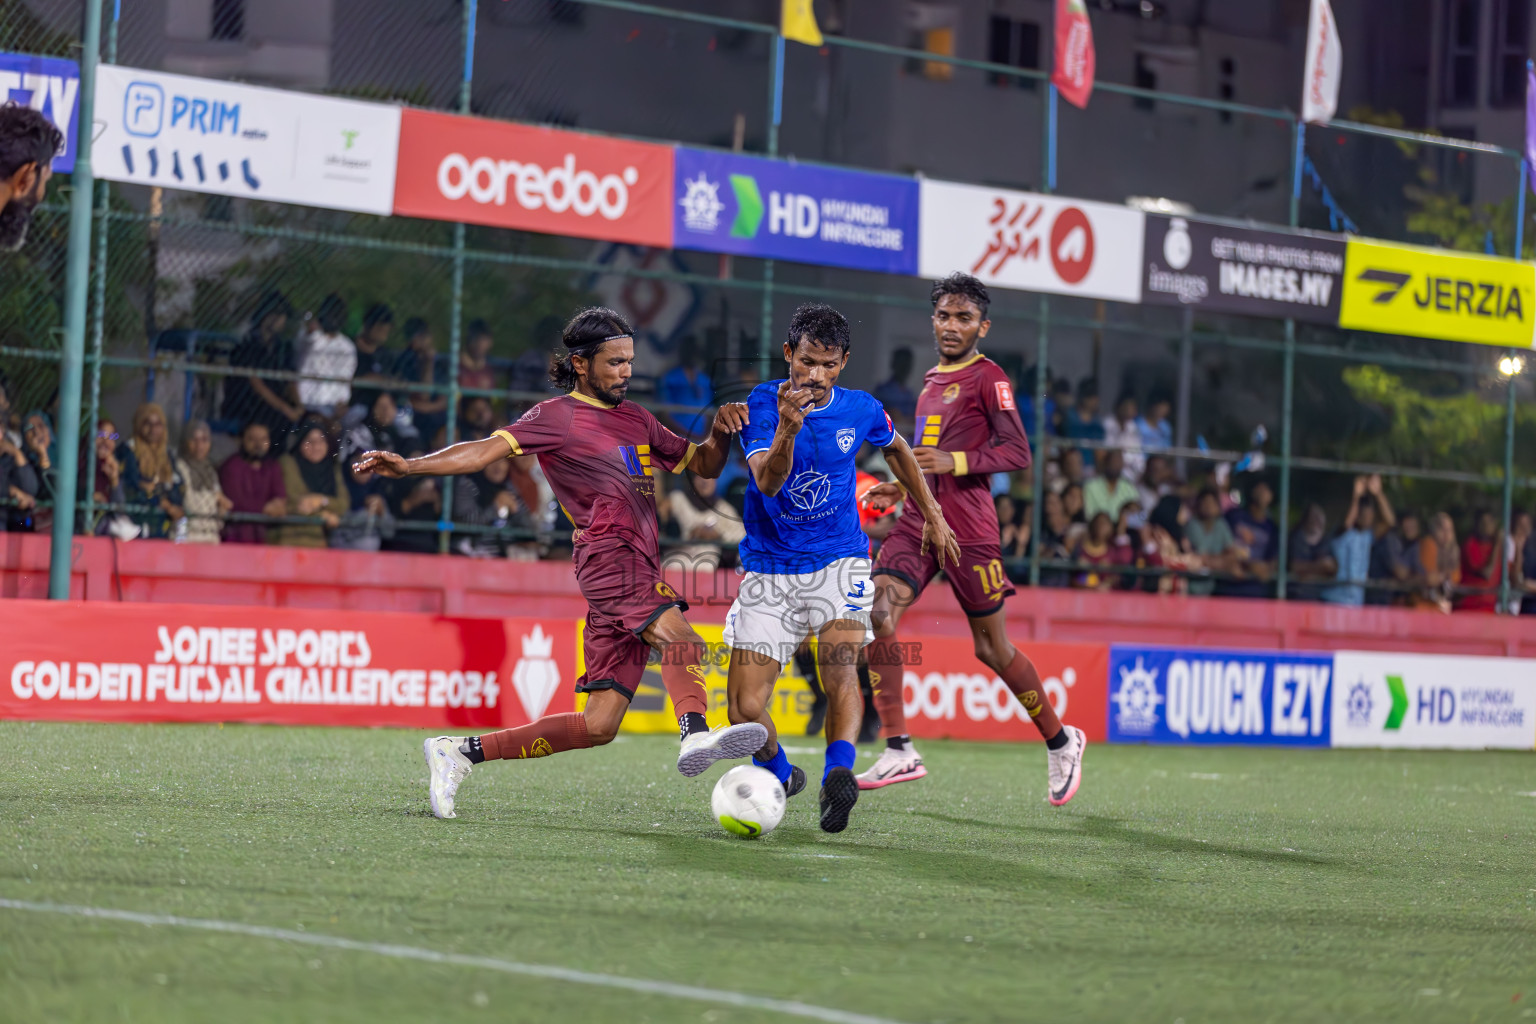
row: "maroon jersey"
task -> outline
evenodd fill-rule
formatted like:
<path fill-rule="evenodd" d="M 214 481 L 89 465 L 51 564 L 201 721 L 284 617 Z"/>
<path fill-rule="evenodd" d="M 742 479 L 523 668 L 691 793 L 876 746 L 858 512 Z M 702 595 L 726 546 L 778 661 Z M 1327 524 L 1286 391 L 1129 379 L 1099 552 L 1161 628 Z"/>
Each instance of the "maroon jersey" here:
<path fill-rule="evenodd" d="M 941 505 L 944 516 L 960 543 L 997 542 L 999 528 L 988 477 L 995 472 L 1020 470 L 1031 465 L 1031 453 L 1007 375 L 997 364 L 977 353 L 964 363 L 936 366 L 927 373 L 916 406 L 916 426 L 913 447 L 935 447 L 954 456 L 954 474 L 928 475 L 927 483 Z"/>
<path fill-rule="evenodd" d="M 648 410 L 629 401 L 614 408 L 576 392 L 536 404 L 514 423 L 494 433 L 509 444 L 514 455 L 535 454 L 560 504 L 575 526 L 584 531 L 582 544 L 619 534 L 652 559 L 659 559 L 659 542 L 653 473 L 655 466 L 678 474 L 688 465 L 697 446 L 662 426 Z"/>

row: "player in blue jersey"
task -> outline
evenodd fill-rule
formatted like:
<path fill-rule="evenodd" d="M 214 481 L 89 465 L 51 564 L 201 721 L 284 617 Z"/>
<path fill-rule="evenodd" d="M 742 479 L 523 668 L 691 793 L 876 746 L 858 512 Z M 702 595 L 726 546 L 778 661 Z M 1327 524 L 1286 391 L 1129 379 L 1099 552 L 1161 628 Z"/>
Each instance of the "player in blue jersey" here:
<path fill-rule="evenodd" d="M 869 616 L 874 597 L 868 539 L 860 527 L 855 458 L 864 442 L 884 448 L 888 464 L 924 521 L 922 546 L 940 553 L 941 561 L 958 564 L 959 548 L 909 446 L 893 428 L 880 403 L 869 394 L 835 386 L 849 356 L 850 332 L 846 317 L 826 304 L 807 304 L 795 310 L 782 351 L 788 364 L 788 379 L 761 384 L 751 393 L 741 439 L 751 473 L 743 509 L 746 537 L 739 546 L 744 578 L 727 619 L 725 641 L 732 651 L 728 680 L 728 715 L 733 725 L 760 721 L 770 737 L 753 762 L 774 772 L 791 796 L 805 787 L 805 772 L 790 764 L 778 742 L 767 706 L 782 666 L 808 636 L 816 636 L 821 681 L 828 699 L 826 759 L 820 799 L 820 826 L 827 832 L 842 832 L 860 791 L 852 769 L 863 709 L 856 672 L 860 652 L 874 637 Z M 893 504 L 902 494 L 892 483 L 877 499 Z"/>

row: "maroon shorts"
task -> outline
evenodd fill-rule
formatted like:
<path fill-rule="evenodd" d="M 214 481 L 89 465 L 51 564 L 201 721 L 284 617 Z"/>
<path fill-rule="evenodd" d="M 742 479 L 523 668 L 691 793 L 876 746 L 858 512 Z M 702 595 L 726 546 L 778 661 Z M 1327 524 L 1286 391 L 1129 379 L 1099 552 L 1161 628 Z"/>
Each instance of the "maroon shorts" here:
<path fill-rule="evenodd" d="M 632 701 L 652 650 L 640 635 L 671 606 L 686 611 L 688 607 L 663 580 L 659 563 L 624 541 L 606 539 L 579 547 L 574 556 L 577 581 L 589 606 L 583 637 L 585 671 L 575 684 L 577 693 L 613 689 Z"/>
<path fill-rule="evenodd" d="M 945 565 L 944 570 L 959 604 L 968 616 L 977 617 L 989 615 L 1001 608 L 1006 598 L 1014 594 L 1015 590 L 1004 569 L 999 540 L 987 542 L 960 542 L 961 559 L 959 565 Z M 904 581 L 919 595 L 932 580 L 940 569 L 937 553 L 931 549 L 925 554 L 921 552 L 922 536 L 922 518 L 916 515 L 903 515 L 895 528 L 882 544 L 876 556 L 872 576 L 889 575 Z"/>

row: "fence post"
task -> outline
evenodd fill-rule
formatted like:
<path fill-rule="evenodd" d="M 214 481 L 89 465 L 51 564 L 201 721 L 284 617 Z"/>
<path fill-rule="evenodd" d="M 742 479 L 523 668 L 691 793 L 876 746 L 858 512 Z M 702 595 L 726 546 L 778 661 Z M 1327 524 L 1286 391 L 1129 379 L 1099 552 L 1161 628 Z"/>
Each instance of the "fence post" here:
<path fill-rule="evenodd" d="M 1279 531 L 1276 573 L 1276 598 L 1283 601 L 1286 597 L 1289 544 L 1288 536 L 1291 477 L 1295 359 L 1296 353 L 1295 320 L 1288 317 L 1284 323 L 1284 334 L 1281 445 L 1281 472 L 1276 527 Z M 1289 226 L 1298 227 L 1305 142 L 1305 124 L 1298 118 L 1294 123 L 1295 145 L 1293 150 L 1292 191 L 1289 206 Z"/>
<path fill-rule="evenodd" d="M 778 138 L 782 115 L 782 102 L 785 50 L 785 39 L 776 29 L 770 37 L 772 65 L 769 104 L 769 120 L 767 136 L 767 155 L 771 157 L 778 155 Z M 773 290 L 775 263 L 771 258 L 763 261 L 763 288 L 761 302 L 760 351 L 760 371 L 763 381 L 770 379 L 774 362 L 772 343 Z"/>
<path fill-rule="evenodd" d="M 1506 392 L 1505 445 L 1503 468 L 1502 509 L 1503 537 L 1509 538 L 1511 529 L 1513 493 L 1514 439 L 1516 413 L 1516 384 L 1519 374 L 1509 374 Z M 1510 594 L 1509 566 L 1502 548 L 1494 554 L 1500 563 L 1498 611 L 1502 615 L 1508 606 Z"/>
<path fill-rule="evenodd" d="M 70 214 L 65 295 L 63 352 L 60 363 L 58 441 L 58 457 L 49 574 L 49 598 L 56 600 L 69 600 L 73 529 L 77 490 L 84 341 L 86 326 L 94 191 L 91 161 L 94 86 L 100 41 L 102 0 L 88 0 L 85 6 L 82 52 L 80 57 L 79 122 L 84 127 L 78 132 L 76 161 L 71 178 Z"/>
<path fill-rule="evenodd" d="M 447 416 L 445 442 L 450 446 L 457 441 L 457 418 L 461 396 L 458 372 L 461 347 L 463 310 L 463 285 L 466 238 L 466 226 L 461 222 L 454 224 L 452 291 L 449 331 L 449 374 Z M 464 7 L 463 30 L 464 58 L 458 105 L 459 114 L 470 114 L 471 105 L 475 28 L 478 0 L 470 0 Z M 451 481 L 444 487 L 439 525 L 439 553 L 446 554 L 450 550 L 454 488 Z"/>
<path fill-rule="evenodd" d="M 1043 293 L 1040 297 L 1040 316 L 1036 367 L 1035 422 L 1028 427 L 1033 430 L 1034 440 L 1031 469 L 1031 536 L 1029 580 L 1031 586 L 1040 586 L 1041 538 L 1043 519 L 1044 467 L 1042 459 L 1049 457 L 1049 446 L 1045 434 L 1045 403 L 1050 392 L 1049 375 L 1046 370 L 1049 347 L 1049 297 Z M 1056 180 L 1056 86 L 1050 82 L 1044 102 L 1046 106 L 1043 122 L 1043 149 L 1042 154 L 1044 189 L 1047 193 L 1054 192 Z"/>
<path fill-rule="evenodd" d="M 97 198 L 97 223 L 96 252 L 93 274 L 94 284 L 90 365 L 89 404 L 85 424 L 86 435 L 92 440 L 85 448 L 86 468 L 76 479 L 85 479 L 83 530 L 88 536 L 92 531 L 95 508 L 94 486 L 97 463 L 94 439 L 99 419 L 103 350 L 110 200 L 110 185 L 103 180 L 95 183 Z M 115 0 L 111 22 L 108 27 L 104 55 L 106 63 L 114 63 L 116 58 L 121 7 L 121 0 Z M 55 515 L 60 515 L 60 509 L 56 507 Z"/>

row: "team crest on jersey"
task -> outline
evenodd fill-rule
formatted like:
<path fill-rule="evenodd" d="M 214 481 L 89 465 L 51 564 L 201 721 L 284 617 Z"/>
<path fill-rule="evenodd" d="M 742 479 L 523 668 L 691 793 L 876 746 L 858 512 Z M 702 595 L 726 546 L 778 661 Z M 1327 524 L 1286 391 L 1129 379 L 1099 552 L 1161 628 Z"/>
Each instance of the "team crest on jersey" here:
<path fill-rule="evenodd" d="M 946 404 L 953 404 L 958 398 L 961 392 L 961 385 L 958 383 L 953 383 L 944 389 L 942 396 L 942 401 Z"/>
<path fill-rule="evenodd" d="M 807 470 L 797 475 L 788 485 L 785 490 L 797 508 L 807 512 L 814 510 L 826 502 L 830 495 L 830 478 L 825 474 Z"/>
<path fill-rule="evenodd" d="M 654 584 L 654 589 L 657 594 L 664 599 L 669 600 L 677 600 L 676 592 L 665 582 L 659 581 Z"/>
<path fill-rule="evenodd" d="M 836 434 L 836 438 L 839 449 L 842 453 L 847 454 L 854 444 L 856 437 L 856 432 L 854 428 L 839 428 Z"/>

